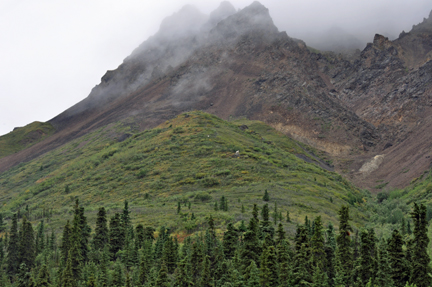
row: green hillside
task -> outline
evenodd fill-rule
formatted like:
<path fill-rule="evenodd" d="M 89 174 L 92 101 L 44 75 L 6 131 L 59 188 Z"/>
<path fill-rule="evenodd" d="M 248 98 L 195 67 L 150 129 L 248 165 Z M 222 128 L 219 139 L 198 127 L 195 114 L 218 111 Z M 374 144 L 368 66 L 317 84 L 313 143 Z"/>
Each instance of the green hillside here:
<path fill-rule="evenodd" d="M 7 134 L 0 137 L 0 158 L 14 153 L 29 147 L 41 141 L 52 134 L 55 130 L 53 126 L 48 123 L 36 122 L 29 124 L 24 127 L 17 128 L 13 131 Z"/>
<path fill-rule="evenodd" d="M 28 208 L 31 219 L 35 221 L 47 216 L 51 216 L 50 225 L 56 228 L 65 225 L 65 214 L 70 212 L 76 197 L 85 208 L 89 221 L 93 223 L 98 208 L 103 205 L 110 214 L 120 210 L 127 199 L 135 216 L 132 220 L 151 226 L 167 225 L 174 231 L 182 232 L 186 230 L 193 231 L 204 223 L 208 214 L 213 214 L 217 224 L 224 224 L 229 221 L 239 222 L 250 217 L 253 204 L 264 205 L 262 198 L 265 190 L 269 191 L 272 210 L 276 207 L 285 219 L 287 210 L 293 222 L 287 226 L 294 231 L 296 222 L 303 222 L 305 216 L 314 217 L 321 214 L 324 222 L 337 222 L 337 210 L 344 204 L 360 206 L 366 201 L 362 193 L 339 175 L 325 170 L 300 158 L 300 156 L 311 162 L 317 161 L 300 144 L 258 121 L 227 122 L 211 115 L 199 111 L 180 115 L 154 129 L 134 134 L 130 127 L 121 123 L 105 127 L 85 136 L 27 163 L 22 164 L 0 175 L 0 193 L 1 211 L 8 217 L 14 212 Z M 215 211 L 214 206 L 224 196 L 228 202 L 228 211 Z M 354 207 L 352 213 L 355 224 L 362 224 L 366 217 Z M 177 205 L 181 202 L 182 216 L 177 215 Z M 188 219 L 192 212 L 196 219 L 192 222 Z M 239 150 L 239 157 L 234 156 Z"/>

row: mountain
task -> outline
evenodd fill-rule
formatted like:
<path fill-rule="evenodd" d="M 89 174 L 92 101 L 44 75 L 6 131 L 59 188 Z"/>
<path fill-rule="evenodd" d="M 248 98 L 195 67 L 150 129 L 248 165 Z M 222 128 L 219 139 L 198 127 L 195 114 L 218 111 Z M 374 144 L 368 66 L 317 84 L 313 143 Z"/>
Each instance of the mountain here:
<path fill-rule="evenodd" d="M 379 34 L 358 54 L 347 56 L 330 52 L 322 52 L 308 47 L 303 41 L 291 38 L 274 25 L 267 8 L 257 1 L 237 12 L 228 2 L 224 2 L 208 17 L 191 6 L 186 6 L 163 21 L 159 31 L 134 50 L 117 69 L 107 72 L 88 97 L 49 121 L 55 129 L 55 133 L 42 141 L 20 151 L 0 159 L 0 172 L 4 172 L 21 162 L 26 162 L 105 126 L 121 123 L 138 132 L 153 128 L 182 113 L 198 109 L 225 119 L 246 118 L 252 120 L 260 120 L 289 136 L 326 153 L 326 157 L 332 161 L 336 170 L 359 186 L 374 189 L 378 182 L 385 182 L 388 187 L 404 187 L 430 167 L 429 150 L 431 119 L 430 101 L 431 91 L 431 16 L 407 33 L 403 32 L 398 39 L 391 41 Z"/>
<path fill-rule="evenodd" d="M 178 35 L 173 39 L 165 37 L 164 29 L 138 47 L 115 71 L 108 71 L 86 99 L 49 121 L 56 129 L 57 133 L 43 144 L 14 156 L 1 160 L 0 167 L 3 171 L 17 163 L 61 145 L 94 129 L 119 120 L 131 121 L 142 130 L 153 127 L 182 112 L 197 109 L 212 113 L 225 119 L 245 116 L 251 119 L 260 119 L 306 142 L 313 142 L 320 148 L 330 147 L 336 151 L 349 149 L 346 142 L 360 144 L 364 140 L 358 130 L 363 130 L 372 135 L 374 128 L 337 102 L 329 93 L 333 88 L 327 76 L 318 70 L 317 62 L 302 41 L 292 39 L 275 27 L 267 9 L 257 1 L 244 9 L 220 21 L 211 29 L 188 30 L 184 35 Z M 175 22 L 176 13 L 163 23 Z M 343 127 L 337 130 L 328 128 L 332 124 Z M 183 9 L 178 13 L 196 13 L 188 9 Z"/>

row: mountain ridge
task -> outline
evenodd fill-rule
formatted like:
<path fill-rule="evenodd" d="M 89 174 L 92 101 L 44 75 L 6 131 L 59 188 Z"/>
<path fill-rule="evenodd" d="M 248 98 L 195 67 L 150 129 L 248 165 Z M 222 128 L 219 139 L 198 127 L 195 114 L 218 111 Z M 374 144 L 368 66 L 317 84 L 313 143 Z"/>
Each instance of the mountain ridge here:
<path fill-rule="evenodd" d="M 431 24 L 430 17 L 407 33 L 402 32 L 398 39 L 391 41 L 378 34 L 356 58 L 349 59 L 337 54 L 310 50 L 303 41 L 291 38 L 284 32 L 279 32 L 270 17 L 268 9 L 258 2 L 236 12 L 226 3 L 220 22 L 211 22 L 208 18 L 197 16 L 200 20 L 195 30 L 176 37 L 172 41 L 158 32 L 133 51 L 116 70 L 108 71 L 88 97 L 49 121 L 56 129 L 56 133 L 42 143 L 0 160 L 0 172 L 107 124 L 122 121 L 141 130 L 151 128 L 181 113 L 196 109 L 209 112 L 225 119 L 243 117 L 263 121 L 292 137 L 327 152 L 334 160 L 336 170 L 360 186 L 371 188 L 376 180 L 388 180 L 390 186 L 405 186 L 429 166 L 427 159 L 427 131 L 432 128 L 431 109 L 431 62 L 429 58 L 431 52 L 429 28 Z M 402 179 L 388 167 L 395 164 L 390 158 L 398 159 L 401 171 L 406 169 L 409 157 L 423 159 Z M 362 165 L 376 156 L 386 154 L 378 170 L 367 174 L 360 172 Z M 409 137 L 417 133 L 422 140 L 417 144 Z M 189 7 L 181 13 L 198 13 Z M 416 43 L 423 44 L 415 50 Z"/>

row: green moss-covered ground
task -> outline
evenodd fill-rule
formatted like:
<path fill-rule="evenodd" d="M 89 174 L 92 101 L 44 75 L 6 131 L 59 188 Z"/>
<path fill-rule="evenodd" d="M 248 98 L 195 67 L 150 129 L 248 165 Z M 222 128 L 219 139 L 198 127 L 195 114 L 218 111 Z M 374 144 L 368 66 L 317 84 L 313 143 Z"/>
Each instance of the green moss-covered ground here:
<path fill-rule="evenodd" d="M 354 224 L 363 223 L 366 219 L 360 208 L 367 200 L 364 194 L 336 173 L 327 171 L 312 163 L 307 163 L 295 155 L 309 156 L 297 142 L 283 135 L 261 122 L 251 121 L 228 122 L 203 112 L 192 112 L 178 116 L 154 129 L 134 134 L 123 124 L 111 125 L 87 135 L 27 163 L 23 163 L 0 175 L 0 195 L 1 211 L 8 217 L 14 212 L 28 208 L 31 220 L 35 221 L 50 216 L 50 226 L 58 227 L 63 226 L 76 198 L 80 199 L 92 223 L 99 206 L 105 206 L 110 216 L 123 207 L 124 200 L 128 200 L 135 217 L 133 221 L 156 227 L 163 224 L 180 233 L 186 230 L 193 231 L 205 223 L 205 217 L 212 214 L 218 224 L 225 224 L 229 221 L 239 222 L 250 217 L 253 204 L 264 205 L 262 198 L 266 188 L 270 195 L 269 204 L 272 210 L 277 207 L 278 213 L 282 213 L 286 228 L 293 231 L 297 222 L 303 222 L 305 216 L 312 218 L 320 214 L 325 222 L 337 222 L 337 212 L 343 204 L 351 204 Z M 228 211 L 214 211 L 214 205 L 223 195 L 228 201 Z M 286 223 L 286 211 L 289 211 L 293 223 Z M 181 215 L 177 214 L 177 202 L 181 202 Z M 193 212 L 196 220 L 189 220 Z M 112 134 L 120 135 L 114 140 Z M 117 139 L 129 137 L 122 142 Z M 241 156 L 234 156 L 237 150 Z"/>

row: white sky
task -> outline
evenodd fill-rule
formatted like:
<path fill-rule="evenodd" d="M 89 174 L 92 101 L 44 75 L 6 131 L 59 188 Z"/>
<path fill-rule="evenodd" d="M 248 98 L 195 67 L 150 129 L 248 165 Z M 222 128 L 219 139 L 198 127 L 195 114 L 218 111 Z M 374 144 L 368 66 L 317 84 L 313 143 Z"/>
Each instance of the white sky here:
<path fill-rule="evenodd" d="M 160 0 L 156 1 L 142 0 L 0 0 L 0 135 L 10 132 L 14 127 L 26 125 L 34 121 L 47 121 L 87 96 L 107 70 L 115 69 L 139 44 L 157 31 L 163 18 L 172 14 L 186 4 L 193 4 L 206 14 L 217 8 L 221 0 Z M 432 4 L 429 0 L 263 0 L 259 1 L 268 8 L 277 27 L 282 31 L 287 31 L 289 36 L 307 40 L 310 35 L 337 26 L 355 35 L 365 41 L 372 41 L 375 32 L 397 36 L 402 30 L 409 31 L 413 25 L 422 21 L 424 17 L 428 17 Z M 253 2 L 244 0 L 234 0 L 230 2 L 237 8 L 243 8 Z"/>

